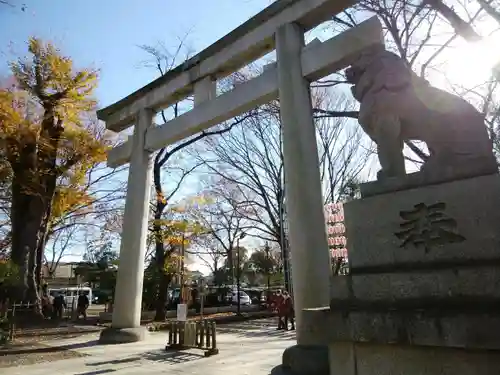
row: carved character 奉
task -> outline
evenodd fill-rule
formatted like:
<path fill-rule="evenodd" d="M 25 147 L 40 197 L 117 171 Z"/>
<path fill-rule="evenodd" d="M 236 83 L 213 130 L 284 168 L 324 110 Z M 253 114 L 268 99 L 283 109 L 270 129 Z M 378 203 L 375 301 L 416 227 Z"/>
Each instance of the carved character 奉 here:
<path fill-rule="evenodd" d="M 403 153 L 404 141 L 411 140 L 425 141 L 431 155 L 420 170 L 431 178 L 452 173 L 465 167 L 471 169 L 478 168 L 487 173 L 494 173 L 498 170 L 492 150 L 492 143 L 488 136 L 483 116 L 471 104 L 459 97 L 431 86 L 426 80 L 419 77 L 408 67 L 405 61 L 395 54 L 386 50 L 381 45 L 364 52 L 346 71 L 347 81 L 353 84 L 351 88 L 352 94 L 360 103 L 359 122 L 363 129 L 377 145 L 378 156 L 382 168 L 378 175 L 379 180 L 389 177 L 398 177 L 406 174 Z"/>

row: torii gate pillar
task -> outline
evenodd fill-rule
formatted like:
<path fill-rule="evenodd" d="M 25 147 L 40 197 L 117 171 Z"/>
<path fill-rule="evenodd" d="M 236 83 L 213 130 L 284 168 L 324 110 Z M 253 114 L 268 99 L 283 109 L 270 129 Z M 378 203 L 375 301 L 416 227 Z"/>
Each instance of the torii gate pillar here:
<path fill-rule="evenodd" d="M 278 76 L 280 109 L 282 124 L 284 161 L 287 209 L 289 225 L 294 303 L 297 323 L 297 345 L 287 349 L 283 355 L 283 365 L 293 367 L 294 363 L 300 360 L 309 373 L 328 373 L 328 350 L 326 346 L 313 347 L 301 344 L 312 341 L 307 339 L 308 332 L 302 329 L 301 324 L 303 309 L 329 306 L 331 263 L 326 232 L 317 144 L 312 108 L 309 82 L 303 75 L 300 55 L 304 46 L 304 31 L 299 25 L 290 23 L 279 28 L 276 33 L 276 45 Z"/>
<path fill-rule="evenodd" d="M 134 342 L 142 340 L 147 333 L 147 329 L 140 326 L 144 270 L 144 261 L 147 242 L 149 209 L 152 177 L 152 166 L 151 153 L 144 148 L 146 132 L 153 122 L 154 111 L 147 109 L 141 109 L 136 117 L 136 123 L 132 140 L 132 150 L 129 170 L 126 201 L 122 228 L 119 264 L 119 270 L 116 285 L 113 309 L 112 326 L 102 331 L 99 341 L 106 344 Z"/>
<path fill-rule="evenodd" d="M 310 84 L 303 76 L 300 56 L 304 43 L 304 32 L 297 24 L 287 24 L 276 32 L 276 43 L 278 74 L 280 109 L 282 124 L 287 210 L 289 225 L 290 244 L 292 256 L 293 292 L 298 325 L 297 337 L 299 344 L 306 333 L 301 330 L 301 313 L 304 308 L 324 307 L 329 305 L 329 277 L 331 272 L 324 213 L 317 144 L 311 103 Z"/>

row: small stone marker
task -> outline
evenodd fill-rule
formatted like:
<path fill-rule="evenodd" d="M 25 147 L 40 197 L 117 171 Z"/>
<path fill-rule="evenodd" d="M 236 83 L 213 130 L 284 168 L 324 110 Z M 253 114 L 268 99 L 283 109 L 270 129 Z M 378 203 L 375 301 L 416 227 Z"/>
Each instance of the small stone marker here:
<path fill-rule="evenodd" d="M 177 307 L 177 321 L 186 321 L 187 319 L 187 305 L 185 304 L 178 304 Z"/>

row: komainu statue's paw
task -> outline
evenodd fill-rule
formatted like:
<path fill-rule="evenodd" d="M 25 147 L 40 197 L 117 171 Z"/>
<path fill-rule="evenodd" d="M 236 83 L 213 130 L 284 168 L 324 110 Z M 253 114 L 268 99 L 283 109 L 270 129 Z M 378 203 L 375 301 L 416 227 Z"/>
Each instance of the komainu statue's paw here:
<path fill-rule="evenodd" d="M 377 173 L 377 180 L 380 181 L 384 180 L 390 177 L 387 173 L 387 172 L 381 169 Z"/>
<path fill-rule="evenodd" d="M 380 181 L 386 180 L 390 178 L 394 178 L 401 177 L 405 176 L 407 174 L 403 171 L 402 171 L 398 173 L 393 171 L 389 171 L 381 169 L 377 173 L 377 180 Z"/>
<path fill-rule="evenodd" d="M 380 169 L 377 173 L 377 180 L 379 180 L 383 179 L 383 171 L 381 170 Z"/>

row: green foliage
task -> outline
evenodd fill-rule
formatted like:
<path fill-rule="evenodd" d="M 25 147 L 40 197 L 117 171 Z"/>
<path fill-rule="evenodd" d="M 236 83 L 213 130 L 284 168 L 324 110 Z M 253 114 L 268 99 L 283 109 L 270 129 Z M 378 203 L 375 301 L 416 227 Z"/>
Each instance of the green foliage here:
<path fill-rule="evenodd" d="M 7 317 L 4 317 L 0 316 L 0 345 L 4 345 L 8 343 L 10 340 L 9 329 L 10 331 L 10 323 Z"/>
<path fill-rule="evenodd" d="M 91 243 L 83 257 L 83 260 L 88 263 L 95 265 L 96 268 L 103 270 L 107 269 L 112 266 L 118 264 L 118 254 L 113 248 L 113 242 L 109 240 L 105 240 L 103 243 L 99 243 L 95 244 Z"/>
<path fill-rule="evenodd" d="M 249 258 L 245 267 L 245 272 L 251 284 L 261 284 L 265 283 L 271 285 L 282 285 L 284 281 L 284 276 L 282 270 L 282 266 L 281 255 L 278 249 L 271 249 L 267 243 L 263 248 L 254 251 Z"/>
<path fill-rule="evenodd" d="M 361 194 L 359 186 L 363 181 L 358 178 L 353 178 L 348 180 L 339 188 L 338 195 L 338 202 L 346 202 L 351 201 L 355 199 L 359 199 L 361 196 Z"/>
<path fill-rule="evenodd" d="M 86 282 L 88 282 L 91 287 L 97 289 L 110 292 L 110 297 L 113 299 L 117 276 L 117 269 L 113 268 L 109 268 L 103 269 L 98 265 L 86 262 L 80 262 L 74 270 L 75 274 L 82 278 Z"/>
<path fill-rule="evenodd" d="M 281 266 L 280 255 L 277 251 L 272 249 L 267 245 L 264 248 L 255 250 L 251 255 L 248 262 L 249 264 L 249 268 L 260 274 L 265 275 L 273 275 L 277 273 L 281 270 Z"/>
<path fill-rule="evenodd" d="M 226 285 L 230 283 L 231 283 L 232 274 L 230 269 L 226 267 L 222 268 L 220 268 L 213 272 L 213 284 L 216 285 Z"/>
<path fill-rule="evenodd" d="M 142 302 L 145 309 L 149 310 L 154 309 L 157 300 L 158 292 L 158 280 L 160 276 L 154 263 L 155 262 L 151 262 L 147 267 L 144 273 L 143 287 Z"/>
<path fill-rule="evenodd" d="M 258 273 L 260 273 L 264 275 L 273 274 L 276 270 L 277 265 L 275 261 L 272 257 L 267 254 L 265 250 L 257 250 L 252 253 L 249 261 L 250 265 L 249 266 Z"/>
<path fill-rule="evenodd" d="M 0 259 L 0 344 L 5 344 L 10 338 L 9 332 L 10 328 L 10 324 L 5 306 L 13 302 L 12 298 L 15 293 L 15 287 L 17 286 L 19 278 L 19 271 L 17 266 L 9 259 Z"/>
<path fill-rule="evenodd" d="M 90 246 L 84 256 L 83 262 L 80 262 L 74 271 L 76 275 L 81 277 L 93 287 L 97 287 L 103 290 L 109 290 L 114 291 L 116 282 L 118 258 L 117 252 L 113 250 L 113 244 L 109 241 L 105 241 L 104 243 L 98 246 Z"/>
<path fill-rule="evenodd" d="M 19 278 L 19 268 L 11 261 L 6 259 L 4 260 L 0 260 L 0 284 L 5 287 L 17 285 L 16 284 Z"/>

